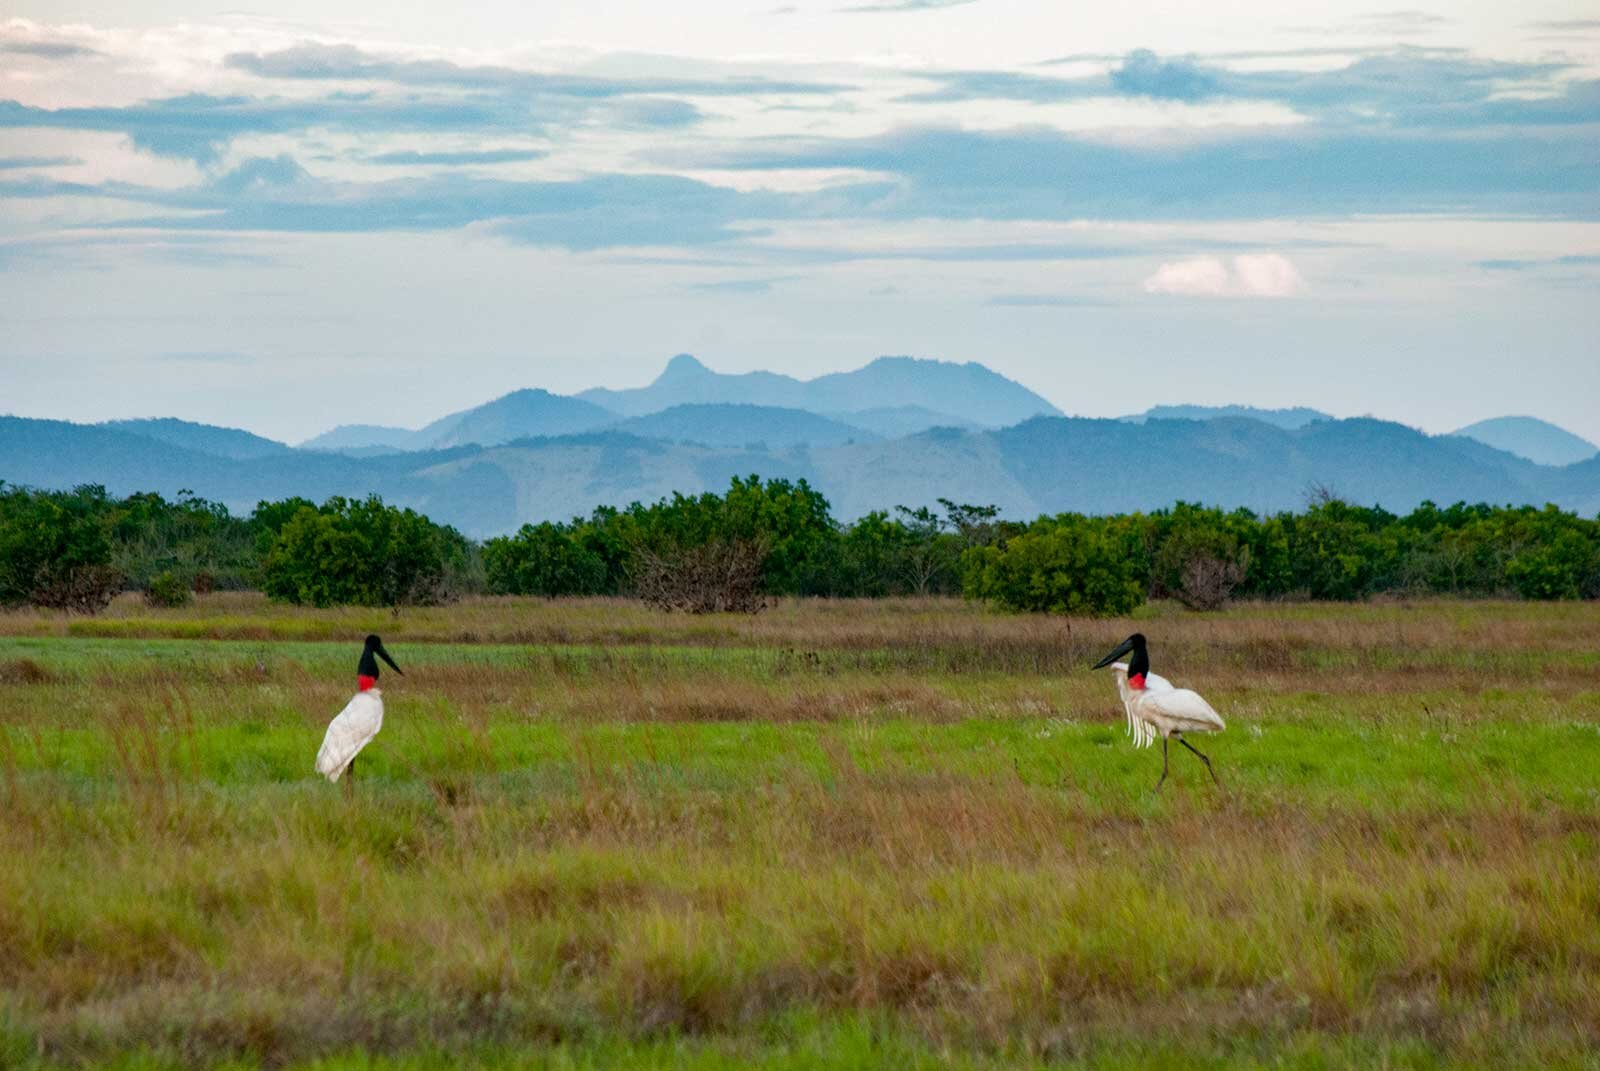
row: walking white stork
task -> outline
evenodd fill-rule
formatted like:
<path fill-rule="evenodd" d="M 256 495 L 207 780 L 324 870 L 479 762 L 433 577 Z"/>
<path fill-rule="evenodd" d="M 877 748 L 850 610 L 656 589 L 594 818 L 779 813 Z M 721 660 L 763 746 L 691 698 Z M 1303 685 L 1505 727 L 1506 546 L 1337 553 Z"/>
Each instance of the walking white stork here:
<path fill-rule="evenodd" d="M 1199 757 L 1219 788 L 1220 783 L 1208 757 L 1188 742 L 1182 734 L 1219 732 L 1226 728 L 1223 719 L 1201 696 L 1192 690 L 1175 688 L 1169 681 L 1151 672 L 1146 640 L 1142 634 L 1134 633 L 1092 668 L 1112 667 L 1125 709 L 1129 730 L 1137 747 L 1149 746 L 1158 735 L 1163 743 L 1163 773 L 1155 789 L 1160 790 L 1168 775 L 1168 739 L 1173 737 Z M 1127 663 L 1114 661 L 1129 652 L 1133 655 Z"/>
<path fill-rule="evenodd" d="M 383 718 L 382 694 L 377 685 L 380 658 L 398 673 L 404 674 L 385 649 L 379 635 L 367 635 L 358 667 L 358 692 L 328 726 L 316 759 L 316 770 L 332 783 L 347 773 L 353 778 L 355 756 L 380 732 Z"/>

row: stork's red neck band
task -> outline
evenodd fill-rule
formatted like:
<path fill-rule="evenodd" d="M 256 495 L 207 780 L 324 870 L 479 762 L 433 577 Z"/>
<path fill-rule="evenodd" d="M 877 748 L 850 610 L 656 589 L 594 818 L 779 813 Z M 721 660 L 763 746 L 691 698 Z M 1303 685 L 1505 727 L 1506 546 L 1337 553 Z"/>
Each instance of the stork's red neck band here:
<path fill-rule="evenodd" d="M 359 691 L 366 691 L 375 687 L 377 683 L 377 678 L 373 676 L 359 675 L 358 680 Z"/>
<path fill-rule="evenodd" d="M 1144 674 L 1132 674 L 1128 679 L 1128 684 L 1131 689 L 1137 691 L 1146 689 L 1146 678 Z"/>

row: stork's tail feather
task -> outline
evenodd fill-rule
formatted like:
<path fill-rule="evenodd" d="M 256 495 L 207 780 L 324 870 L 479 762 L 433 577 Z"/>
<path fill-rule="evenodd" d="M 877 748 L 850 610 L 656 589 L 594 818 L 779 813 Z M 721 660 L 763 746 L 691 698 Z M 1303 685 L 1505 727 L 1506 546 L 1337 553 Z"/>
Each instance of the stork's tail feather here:
<path fill-rule="evenodd" d="M 1125 711 L 1127 723 L 1127 733 L 1131 737 L 1135 747 L 1140 748 L 1149 746 L 1153 743 L 1154 733 L 1148 724 L 1134 716 L 1131 706 L 1125 706 Z"/>

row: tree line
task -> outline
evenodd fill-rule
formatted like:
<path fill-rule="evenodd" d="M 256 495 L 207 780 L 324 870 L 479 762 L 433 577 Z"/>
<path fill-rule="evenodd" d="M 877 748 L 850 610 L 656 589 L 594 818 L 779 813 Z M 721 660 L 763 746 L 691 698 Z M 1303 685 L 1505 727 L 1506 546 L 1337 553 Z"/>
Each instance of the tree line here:
<path fill-rule="evenodd" d="M 1384 593 L 1571 599 L 1600 597 L 1600 522 L 1554 508 L 1423 504 L 1404 516 L 1320 495 L 1302 511 L 1265 515 L 1182 503 L 1158 512 L 1105 516 L 1063 513 L 1023 523 L 1002 519 L 994 507 L 941 500 L 939 506 L 875 511 L 847 524 L 833 518 L 828 501 L 804 480 L 734 478 L 723 494 L 676 495 L 654 503 L 599 508 L 587 517 L 524 526 L 516 533 L 476 543 L 412 510 L 370 498 L 261 502 L 247 518 L 191 494 L 111 496 L 98 486 L 50 493 L 0 485 L 0 602 L 94 613 L 121 590 L 141 591 L 153 605 L 179 605 L 198 590 L 255 588 L 280 601 L 321 606 L 434 604 L 473 593 L 536 595 L 633 595 L 670 610 L 757 610 L 774 596 L 875 597 L 956 593 L 1015 611 L 1123 614 L 1150 598 L 1171 598 L 1205 611 L 1237 598 L 1361 599 Z"/>

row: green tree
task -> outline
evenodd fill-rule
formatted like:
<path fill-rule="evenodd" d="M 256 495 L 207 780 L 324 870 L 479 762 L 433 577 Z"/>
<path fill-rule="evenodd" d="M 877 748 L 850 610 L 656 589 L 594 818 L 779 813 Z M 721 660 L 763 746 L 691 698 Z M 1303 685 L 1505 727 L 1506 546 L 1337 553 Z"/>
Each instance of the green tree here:
<path fill-rule="evenodd" d="M 0 603 L 13 606 L 28 603 L 49 608 L 93 613 L 103 608 L 122 587 L 122 576 L 111 563 L 113 547 L 106 522 L 110 501 L 103 487 L 85 484 L 69 492 L 37 492 L 0 485 Z"/>
<path fill-rule="evenodd" d="M 1253 513 L 1243 510 L 1230 512 L 1179 501 L 1171 510 L 1156 511 L 1148 517 L 1147 530 L 1152 548 L 1151 559 L 1150 595 L 1157 598 L 1178 598 L 1195 609 L 1214 609 L 1245 583 L 1251 559 L 1251 545 L 1260 526 Z"/>
<path fill-rule="evenodd" d="M 610 521 L 634 554 L 642 548 L 660 561 L 714 543 L 761 548 L 760 584 L 764 593 L 779 595 L 833 594 L 839 555 L 839 532 L 831 517 L 827 500 L 802 480 L 773 479 L 766 481 L 755 475 L 733 479 L 724 496 L 708 492 L 697 496 L 676 495 L 649 506 L 636 504 Z"/>
<path fill-rule="evenodd" d="M 1567 514 L 1552 505 L 1542 509 L 1504 510 L 1496 519 L 1501 529 L 1495 541 L 1504 555 L 1504 577 L 1506 585 L 1526 599 L 1572 599 L 1600 597 L 1600 524 Z"/>
<path fill-rule="evenodd" d="M 607 563 L 601 556 L 585 546 L 579 537 L 581 530 L 548 522 L 537 525 L 524 525 L 515 536 L 491 539 L 484 545 L 483 554 L 487 582 L 490 592 L 505 594 L 555 596 L 597 594 L 606 590 L 608 579 Z"/>
<path fill-rule="evenodd" d="M 904 524 L 892 519 L 884 511 L 872 511 L 842 531 L 840 542 L 839 571 L 837 578 L 837 594 L 859 597 L 878 597 L 906 593 L 908 587 L 903 570 L 904 559 L 911 536 Z"/>
<path fill-rule="evenodd" d="M 335 497 L 319 508 L 302 505 L 282 523 L 262 566 L 263 590 L 274 599 L 323 606 L 346 604 L 391 606 L 440 603 L 459 593 L 452 581 L 470 570 L 470 546 L 454 529 L 438 526 L 414 511 L 387 506 L 375 495 L 361 502 Z"/>
<path fill-rule="evenodd" d="M 1314 504 L 1305 513 L 1286 519 L 1295 589 L 1305 591 L 1314 599 L 1346 600 L 1359 599 L 1383 589 L 1398 574 L 1399 548 L 1394 528 L 1394 516 L 1380 509 L 1354 506 L 1334 498 Z"/>
<path fill-rule="evenodd" d="M 181 491 L 176 501 L 168 501 L 158 494 L 134 494 L 120 501 L 107 503 L 106 518 L 114 545 L 113 562 L 123 573 L 130 587 L 147 590 L 156 576 L 168 572 L 189 586 L 203 573 L 213 585 L 234 589 L 250 586 L 259 559 L 249 521 L 232 517 L 226 507 Z"/>
<path fill-rule="evenodd" d="M 963 555 L 964 589 L 969 597 L 988 600 L 1006 609 L 1100 615 L 1126 614 L 1143 602 L 1149 577 L 1143 530 L 1138 517 L 1095 518 L 1064 513 L 1054 518 L 1043 518 L 1001 546 L 978 546 Z"/>

